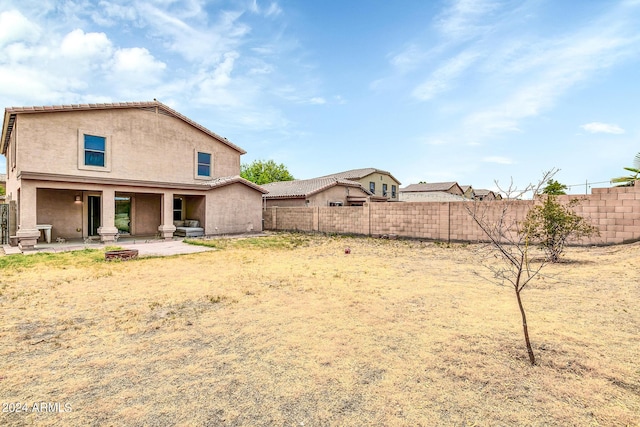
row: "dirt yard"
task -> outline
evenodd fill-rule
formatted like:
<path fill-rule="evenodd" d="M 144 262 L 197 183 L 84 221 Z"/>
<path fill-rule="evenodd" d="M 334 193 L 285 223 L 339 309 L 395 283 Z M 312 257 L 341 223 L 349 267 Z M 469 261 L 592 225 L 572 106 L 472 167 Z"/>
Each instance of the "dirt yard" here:
<path fill-rule="evenodd" d="M 84 425 L 357 426 L 434 425 L 481 426 L 633 426 L 640 423 L 640 244 L 611 247 L 568 248 L 564 264 L 550 265 L 523 295 L 538 366 L 529 366 L 522 335 L 520 316 L 512 290 L 481 278 L 487 274 L 475 246 L 303 235 L 278 236 L 212 242 L 219 249 L 205 253 L 111 263 L 104 261 L 104 253 L 87 251 L 69 253 L 0 257 L 0 375 L 1 425 Z"/>

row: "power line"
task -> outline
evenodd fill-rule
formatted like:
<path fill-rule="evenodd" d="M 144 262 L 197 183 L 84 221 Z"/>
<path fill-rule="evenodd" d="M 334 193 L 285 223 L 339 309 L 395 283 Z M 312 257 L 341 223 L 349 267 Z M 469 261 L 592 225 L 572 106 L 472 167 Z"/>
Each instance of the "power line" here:
<path fill-rule="evenodd" d="M 585 186 L 586 185 L 590 186 L 594 184 L 611 184 L 611 181 L 609 180 L 610 181 L 593 182 L 589 182 L 585 181 L 585 183 L 570 185 L 568 185 L 566 186 L 570 188 L 573 187 Z"/>

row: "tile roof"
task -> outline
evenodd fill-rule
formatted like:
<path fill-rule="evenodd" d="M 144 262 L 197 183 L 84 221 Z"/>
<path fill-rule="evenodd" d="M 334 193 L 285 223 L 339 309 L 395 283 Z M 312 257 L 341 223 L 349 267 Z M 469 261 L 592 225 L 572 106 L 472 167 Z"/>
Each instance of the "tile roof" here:
<path fill-rule="evenodd" d="M 5 124 L 8 128 L 5 137 L 5 141 L 1 141 L 4 153 L 13 124 L 13 119 L 16 114 L 55 112 L 81 111 L 96 110 L 123 109 L 141 109 L 154 110 L 157 108 L 159 112 L 179 119 L 221 142 L 226 145 L 242 154 L 246 154 L 246 151 L 232 143 L 225 138 L 213 132 L 157 100 L 146 102 L 130 102 L 108 103 L 82 104 L 57 105 L 49 106 L 11 107 L 5 108 Z"/>
<path fill-rule="evenodd" d="M 240 183 L 246 185 L 259 191 L 264 194 L 268 192 L 265 188 L 243 178 L 238 175 L 234 175 L 236 176 L 219 177 L 212 180 L 204 182 L 203 185 L 208 186 L 213 189 L 236 183 Z"/>
<path fill-rule="evenodd" d="M 307 197 L 337 185 L 361 188 L 366 194 L 371 194 L 359 184 L 349 180 L 332 177 L 321 177 L 312 179 L 275 182 L 263 185 L 262 187 L 269 192 L 264 197 L 268 199 L 277 198 L 300 198 Z"/>
<path fill-rule="evenodd" d="M 490 194 L 491 193 L 495 194 L 492 190 L 482 189 L 475 189 L 474 192 L 476 196 L 486 196 Z"/>
<path fill-rule="evenodd" d="M 429 183 L 415 184 L 411 184 L 404 188 L 400 188 L 399 192 L 429 192 L 442 191 L 446 192 L 453 187 L 459 185 L 455 182 L 441 182 L 439 183 Z"/>
<path fill-rule="evenodd" d="M 390 172 L 374 168 L 364 168 L 360 169 L 354 169 L 342 172 L 326 175 L 318 178 L 326 178 L 331 177 L 347 179 L 352 180 L 356 180 L 361 179 L 373 173 L 378 173 L 388 175 L 395 181 L 401 184 Z"/>
<path fill-rule="evenodd" d="M 401 201 L 407 201 L 412 202 L 421 201 L 440 202 L 451 201 L 462 202 L 472 200 L 466 198 L 462 195 L 452 194 L 445 191 L 431 191 L 429 192 L 422 192 L 418 194 L 414 194 L 414 192 L 404 193 L 401 197 Z"/>

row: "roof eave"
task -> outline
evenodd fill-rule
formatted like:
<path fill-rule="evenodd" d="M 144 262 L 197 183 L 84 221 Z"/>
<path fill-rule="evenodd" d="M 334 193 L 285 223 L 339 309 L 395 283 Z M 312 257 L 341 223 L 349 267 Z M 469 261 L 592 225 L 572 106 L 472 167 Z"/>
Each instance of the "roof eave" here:
<path fill-rule="evenodd" d="M 2 131 L 0 142 L 2 145 L 1 154 L 6 156 L 6 152 L 7 150 L 10 137 L 10 133 L 8 128 L 9 126 L 9 122 L 13 119 L 11 119 L 12 114 L 9 109 L 5 109 Z M 13 120 L 15 120 L 14 116 Z"/>
<path fill-rule="evenodd" d="M 241 155 L 247 153 L 246 151 L 228 140 L 185 116 L 159 101 L 155 100 L 147 102 L 131 102 L 111 103 L 89 104 L 74 104 L 53 106 L 33 107 L 10 107 L 5 109 L 5 118 L 2 135 L 3 153 L 7 144 L 5 140 L 5 128 L 8 124 L 7 115 L 16 114 L 28 114 L 54 112 L 83 111 L 119 109 L 126 109 L 150 107 L 155 107 L 201 131 L 240 153 Z"/>

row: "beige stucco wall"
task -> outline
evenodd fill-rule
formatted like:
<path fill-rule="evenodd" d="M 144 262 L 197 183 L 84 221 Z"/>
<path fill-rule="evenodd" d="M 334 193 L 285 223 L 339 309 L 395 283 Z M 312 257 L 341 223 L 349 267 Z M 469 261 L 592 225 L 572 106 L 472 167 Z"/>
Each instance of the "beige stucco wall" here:
<path fill-rule="evenodd" d="M 195 183 L 201 181 L 195 178 L 195 151 L 212 153 L 212 177 L 239 175 L 240 168 L 240 153 L 179 119 L 150 111 L 135 109 L 117 109 L 112 110 L 101 110 L 18 114 L 13 134 L 18 136 L 17 173 L 23 171 L 161 182 Z M 111 171 L 82 170 L 78 168 L 79 146 L 79 129 L 87 133 L 110 138 Z"/>
<path fill-rule="evenodd" d="M 185 203 L 184 220 L 196 220 L 200 221 L 200 227 L 206 228 L 207 219 L 206 216 L 206 204 L 204 196 L 185 196 Z"/>
<path fill-rule="evenodd" d="M 386 196 L 389 201 L 398 201 L 399 195 L 399 190 L 400 186 L 398 182 L 394 180 L 388 175 L 375 172 L 357 181 L 366 189 L 369 190 L 369 182 L 375 182 L 375 196 L 383 196 L 383 184 L 387 184 L 387 196 Z M 392 198 L 392 185 L 396 185 L 396 191 L 395 198 Z"/>
<path fill-rule="evenodd" d="M 52 189 L 37 189 L 37 223 L 53 225 L 51 232 L 53 242 L 59 237 L 67 239 L 78 238 L 83 238 L 82 232 L 84 215 L 83 212 L 83 203 L 75 203 L 75 196 L 80 193 L 72 190 Z"/>
<path fill-rule="evenodd" d="M 336 185 L 324 191 L 313 195 L 308 198 L 309 202 L 309 206 L 328 207 L 330 202 L 342 202 L 345 207 L 347 204 L 347 196 L 358 197 L 365 197 L 368 195 L 356 187 L 351 187 L 339 185 Z"/>
<path fill-rule="evenodd" d="M 262 217 L 261 213 L 262 197 L 261 193 L 245 185 L 239 183 L 235 183 L 210 191 L 207 195 L 206 203 L 207 219 L 205 226 L 205 234 L 209 235 L 254 232 L 262 231 Z"/>
<path fill-rule="evenodd" d="M 171 191 L 165 189 L 129 186 L 107 186 L 95 184 L 23 180 L 22 185 L 29 195 L 33 190 L 34 197 L 27 200 L 23 199 L 23 208 L 28 210 L 20 220 L 36 224 L 52 224 L 52 240 L 61 237 L 66 239 L 87 237 L 89 232 L 88 227 L 88 195 L 98 195 L 102 197 L 103 216 L 108 203 L 104 192 L 108 189 L 108 194 L 127 195 L 132 198 L 131 231 L 133 235 L 156 235 L 161 224 L 163 197 L 169 198 L 171 207 L 174 195 L 186 197 L 185 219 L 199 219 L 207 234 L 239 233 L 262 230 L 261 204 L 262 200 L 261 193 L 250 187 L 239 183 L 204 191 L 187 190 Z M 172 224 L 172 209 L 165 213 L 168 224 Z M 75 195 L 81 195 L 82 203 L 75 203 Z M 104 218 L 102 225 L 108 221 Z M 28 219 L 32 214 L 34 219 Z M 29 213 L 33 207 L 33 214 Z"/>
<path fill-rule="evenodd" d="M 161 196 L 158 194 L 132 194 L 132 214 L 131 233 L 135 235 L 155 235 L 158 231 L 158 227 L 161 223 Z"/>

